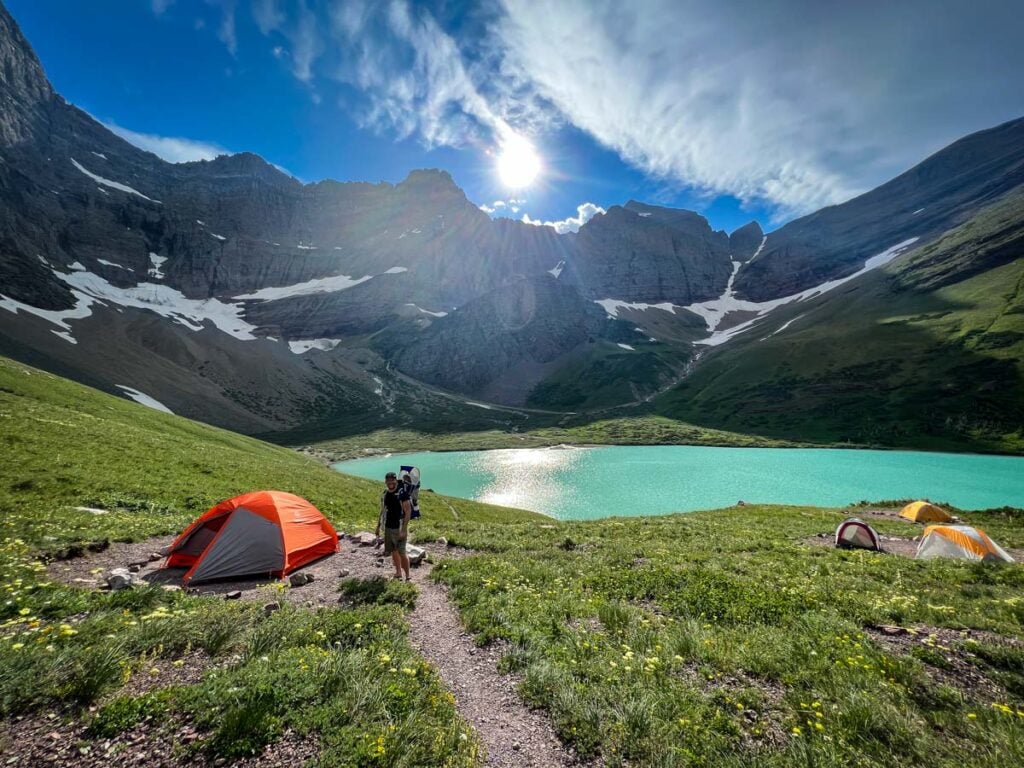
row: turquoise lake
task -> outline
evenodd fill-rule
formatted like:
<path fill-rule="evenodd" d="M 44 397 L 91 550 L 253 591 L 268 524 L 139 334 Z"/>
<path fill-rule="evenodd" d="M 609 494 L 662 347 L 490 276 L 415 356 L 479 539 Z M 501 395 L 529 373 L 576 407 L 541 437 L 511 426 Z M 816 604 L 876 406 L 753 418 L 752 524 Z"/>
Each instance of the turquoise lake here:
<path fill-rule="evenodd" d="M 434 452 L 385 456 L 335 463 L 337 471 L 382 481 L 386 471 L 397 471 L 400 464 L 416 465 L 422 472 L 422 486 L 447 495 L 536 511 L 561 519 L 590 519 L 611 516 L 645 515 L 726 507 L 738 502 L 830 506 L 840 506 L 863 500 L 921 498 L 950 503 L 965 510 L 1005 506 L 1024 507 L 1024 458 L 1016 457 L 863 450 L 724 448 L 691 446 L 603 447 L 492 450 L 473 452 Z"/>

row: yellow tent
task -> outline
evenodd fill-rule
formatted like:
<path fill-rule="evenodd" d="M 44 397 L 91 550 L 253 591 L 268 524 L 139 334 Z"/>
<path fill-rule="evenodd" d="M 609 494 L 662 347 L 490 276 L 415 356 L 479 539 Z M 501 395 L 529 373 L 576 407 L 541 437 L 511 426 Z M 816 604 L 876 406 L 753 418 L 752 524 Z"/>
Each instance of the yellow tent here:
<path fill-rule="evenodd" d="M 899 515 L 915 522 L 928 523 L 936 522 L 941 523 L 949 522 L 954 518 L 942 509 L 925 501 L 916 501 L 906 505 L 901 511 Z"/>

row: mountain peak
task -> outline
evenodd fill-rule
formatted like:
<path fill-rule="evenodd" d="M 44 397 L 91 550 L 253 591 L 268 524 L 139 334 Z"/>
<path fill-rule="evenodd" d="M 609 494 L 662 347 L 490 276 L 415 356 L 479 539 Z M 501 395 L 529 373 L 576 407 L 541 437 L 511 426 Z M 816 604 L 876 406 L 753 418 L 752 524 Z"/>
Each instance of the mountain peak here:
<path fill-rule="evenodd" d="M 432 168 L 434 169 L 415 169 L 409 172 L 406 178 L 397 186 L 408 188 L 418 188 L 427 187 L 432 188 L 447 187 L 455 189 L 459 189 L 452 177 L 447 171 L 440 169 Z"/>
<path fill-rule="evenodd" d="M 730 251 L 734 260 L 747 261 L 757 252 L 764 240 L 764 232 L 757 221 L 752 221 L 735 230 L 729 236 Z"/>
<path fill-rule="evenodd" d="M 13 18 L 0 1 L 0 144 L 7 145 L 19 143 L 30 137 L 39 106 L 55 98 L 53 90 L 36 55 Z"/>

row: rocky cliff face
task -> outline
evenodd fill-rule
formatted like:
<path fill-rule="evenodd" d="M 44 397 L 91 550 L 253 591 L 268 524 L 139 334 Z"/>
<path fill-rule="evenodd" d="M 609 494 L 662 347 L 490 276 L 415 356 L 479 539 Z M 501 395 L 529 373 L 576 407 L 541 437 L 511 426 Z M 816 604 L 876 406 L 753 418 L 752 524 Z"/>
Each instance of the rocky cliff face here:
<path fill-rule="evenodd" d="M 9 146 L 30 140 L 34 126 L 38 123 L 40 113 L 45 111 L 55 96 L 39 62 L 14 21 L 4 7 L 0 6 L 0 145 Z"/>
<path fill-rule="evenodd" d="M 575 268 L 583 293 L 594 299 L 612 298 L 633 302 L 689 304 L 714 298 L 723 292 L 731 272 L 728 236 L 723 232 L 714 232 L 703 217 L 691 212 L 650 206 L 632 201 L 623 207 L 614 206 L 606 214 L 593 217 L 573 238 L 577 254 Z"/>

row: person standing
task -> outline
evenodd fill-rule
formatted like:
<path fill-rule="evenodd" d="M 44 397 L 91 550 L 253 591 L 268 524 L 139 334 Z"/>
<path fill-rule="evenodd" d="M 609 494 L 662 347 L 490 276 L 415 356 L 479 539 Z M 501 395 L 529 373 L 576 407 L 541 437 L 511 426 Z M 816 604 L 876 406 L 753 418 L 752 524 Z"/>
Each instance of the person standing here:
<path fill-rule="evenodd" d="M 381 506 L 375 536 L 380 537 L 382 524 L 384 529 L 384 554 L 391 556 L 395 570 L 394 579 L 401 579 L 404 575 L 405 581 L 410 581 L 410 562 L 406 552 L 408 529 L 412 508 L 409 492 L 405 484 L 399 484 L 395 472 L 388 472 L 385 476 L 386 488 L 381 497 Z"/>

